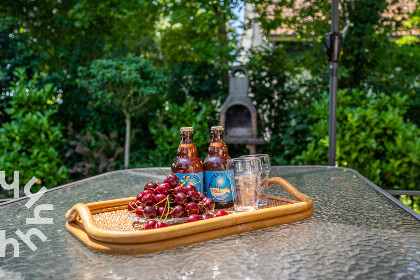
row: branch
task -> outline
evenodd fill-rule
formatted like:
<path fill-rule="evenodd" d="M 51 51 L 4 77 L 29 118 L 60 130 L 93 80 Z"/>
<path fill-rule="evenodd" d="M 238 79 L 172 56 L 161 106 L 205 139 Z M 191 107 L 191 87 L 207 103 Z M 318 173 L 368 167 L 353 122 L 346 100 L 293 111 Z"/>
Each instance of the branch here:
<path fill-rule="evenodd" d="M 131 112 L 139 109 L 144 106 L 147 102 L 149 102 L 152 97 L 151 95 L 146 95 L 144 98 L 144 99 L 141 103 L 137 105 L 132 107 Z"/>

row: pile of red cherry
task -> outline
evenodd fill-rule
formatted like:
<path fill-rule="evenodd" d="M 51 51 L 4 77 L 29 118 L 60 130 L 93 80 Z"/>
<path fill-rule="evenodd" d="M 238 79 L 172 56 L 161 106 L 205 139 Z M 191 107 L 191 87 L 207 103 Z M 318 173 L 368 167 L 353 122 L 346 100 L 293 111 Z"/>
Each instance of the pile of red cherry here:
<path fill-rule="evenodd" d="M 201 194 L 194 185 L 189 185 L 179 184 L 179 179 L 175 174 L 171 174 L 160 184 L 149 182 L 145 185 L 144 190 L 138 194 L 135 201 L 131 201 L 127 206 L 128 211 L 133 212 L 140 218 L 153 219 L 158 217 L 159 221 L 154 220 L 150 220 L 145 224 L 145 229 L 149 229 L 167 227 L 167 224 L 162 219 L 166 220 L 167 217 L 176 218 L 188 217 L 186 222 L 190 222 L 212 218 L 215 216 L 211 213 L 215 207 L 215 203 L 213 199 Z M 229 214 L 224 210 L 220 210 L 216 213 L 216 217 L 227 215 Z"/>

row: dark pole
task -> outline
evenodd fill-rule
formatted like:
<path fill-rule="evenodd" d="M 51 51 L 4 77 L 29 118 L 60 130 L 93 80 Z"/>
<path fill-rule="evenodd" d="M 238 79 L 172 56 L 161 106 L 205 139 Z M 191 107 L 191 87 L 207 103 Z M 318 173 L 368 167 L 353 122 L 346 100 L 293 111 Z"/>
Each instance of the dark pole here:
<path fill-rule="evenodd" d="M 338 0 L 332 0 L 331 19 L 331 31 L 327 37 L 327 52 L 329 57 L 330 63 L 330 89 L 329 93 L 330 97 L 329 102 L 329 143 L 328 166 L 335 166 L 336 154 L 336 129 L 337 107 L 337 96 L 338 74 L 338 61 L 340 52 L 341 42 L 341 35 L 339 31 L 339 23 Z M 328 48 L 330 49 L 328 52 Z"/>

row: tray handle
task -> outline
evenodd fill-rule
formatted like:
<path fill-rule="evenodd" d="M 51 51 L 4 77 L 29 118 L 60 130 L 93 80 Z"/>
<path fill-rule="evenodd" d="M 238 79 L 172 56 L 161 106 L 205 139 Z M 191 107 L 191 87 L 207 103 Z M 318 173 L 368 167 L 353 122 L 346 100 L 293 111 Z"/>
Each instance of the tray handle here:
<path fill-rule="evenodd" d="M 307 195 L 304 194 L 300 192 L 289 182 L 283 178 L 279 177 L 272 177 L 268 179 L 268 184 L 269 186 L 275 184 L 277 184 L 281 186 L 293 196 L 293 197 L 302 202 L 307 202 L 311 207 L 313 204 L 313 199 Z"/>
<path fill-rule="evenodd" d="M 75 205 L 66 213 L 66 218 L 68 222 L 72 222 L 76 221 L 79 216 L 82 220 L 83 224 L 87 226 L 95 226 L 95 224 L 92 217 L 90 209 L 88 208 L 86 204 L 82 203 L 79 203 Z"/>

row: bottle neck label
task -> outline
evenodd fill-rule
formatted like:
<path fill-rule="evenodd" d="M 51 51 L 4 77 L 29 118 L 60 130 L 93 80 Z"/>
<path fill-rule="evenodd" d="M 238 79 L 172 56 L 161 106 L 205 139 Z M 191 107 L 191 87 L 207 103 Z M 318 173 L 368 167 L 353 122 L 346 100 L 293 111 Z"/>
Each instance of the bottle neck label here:
<path fill-rule="evenodd" d="M 206 196 L 214 199 L 215 202 L 228 202 L 233 200 L 231 188 L 231 183 L 226 171 L 204 171 L 205 179 L 205 184 Z"/>
<path fill-rule="evenodd" d="M 178 177 L 180 184 L 184 183 L 184 186 L 190 185 L 194 185 L 201 194 L 204 194 L 203 183 L 203 172 L 200 172 L 196 173 L 185 173 L 187 174 L 179 173 L 173 173 Z"/>

